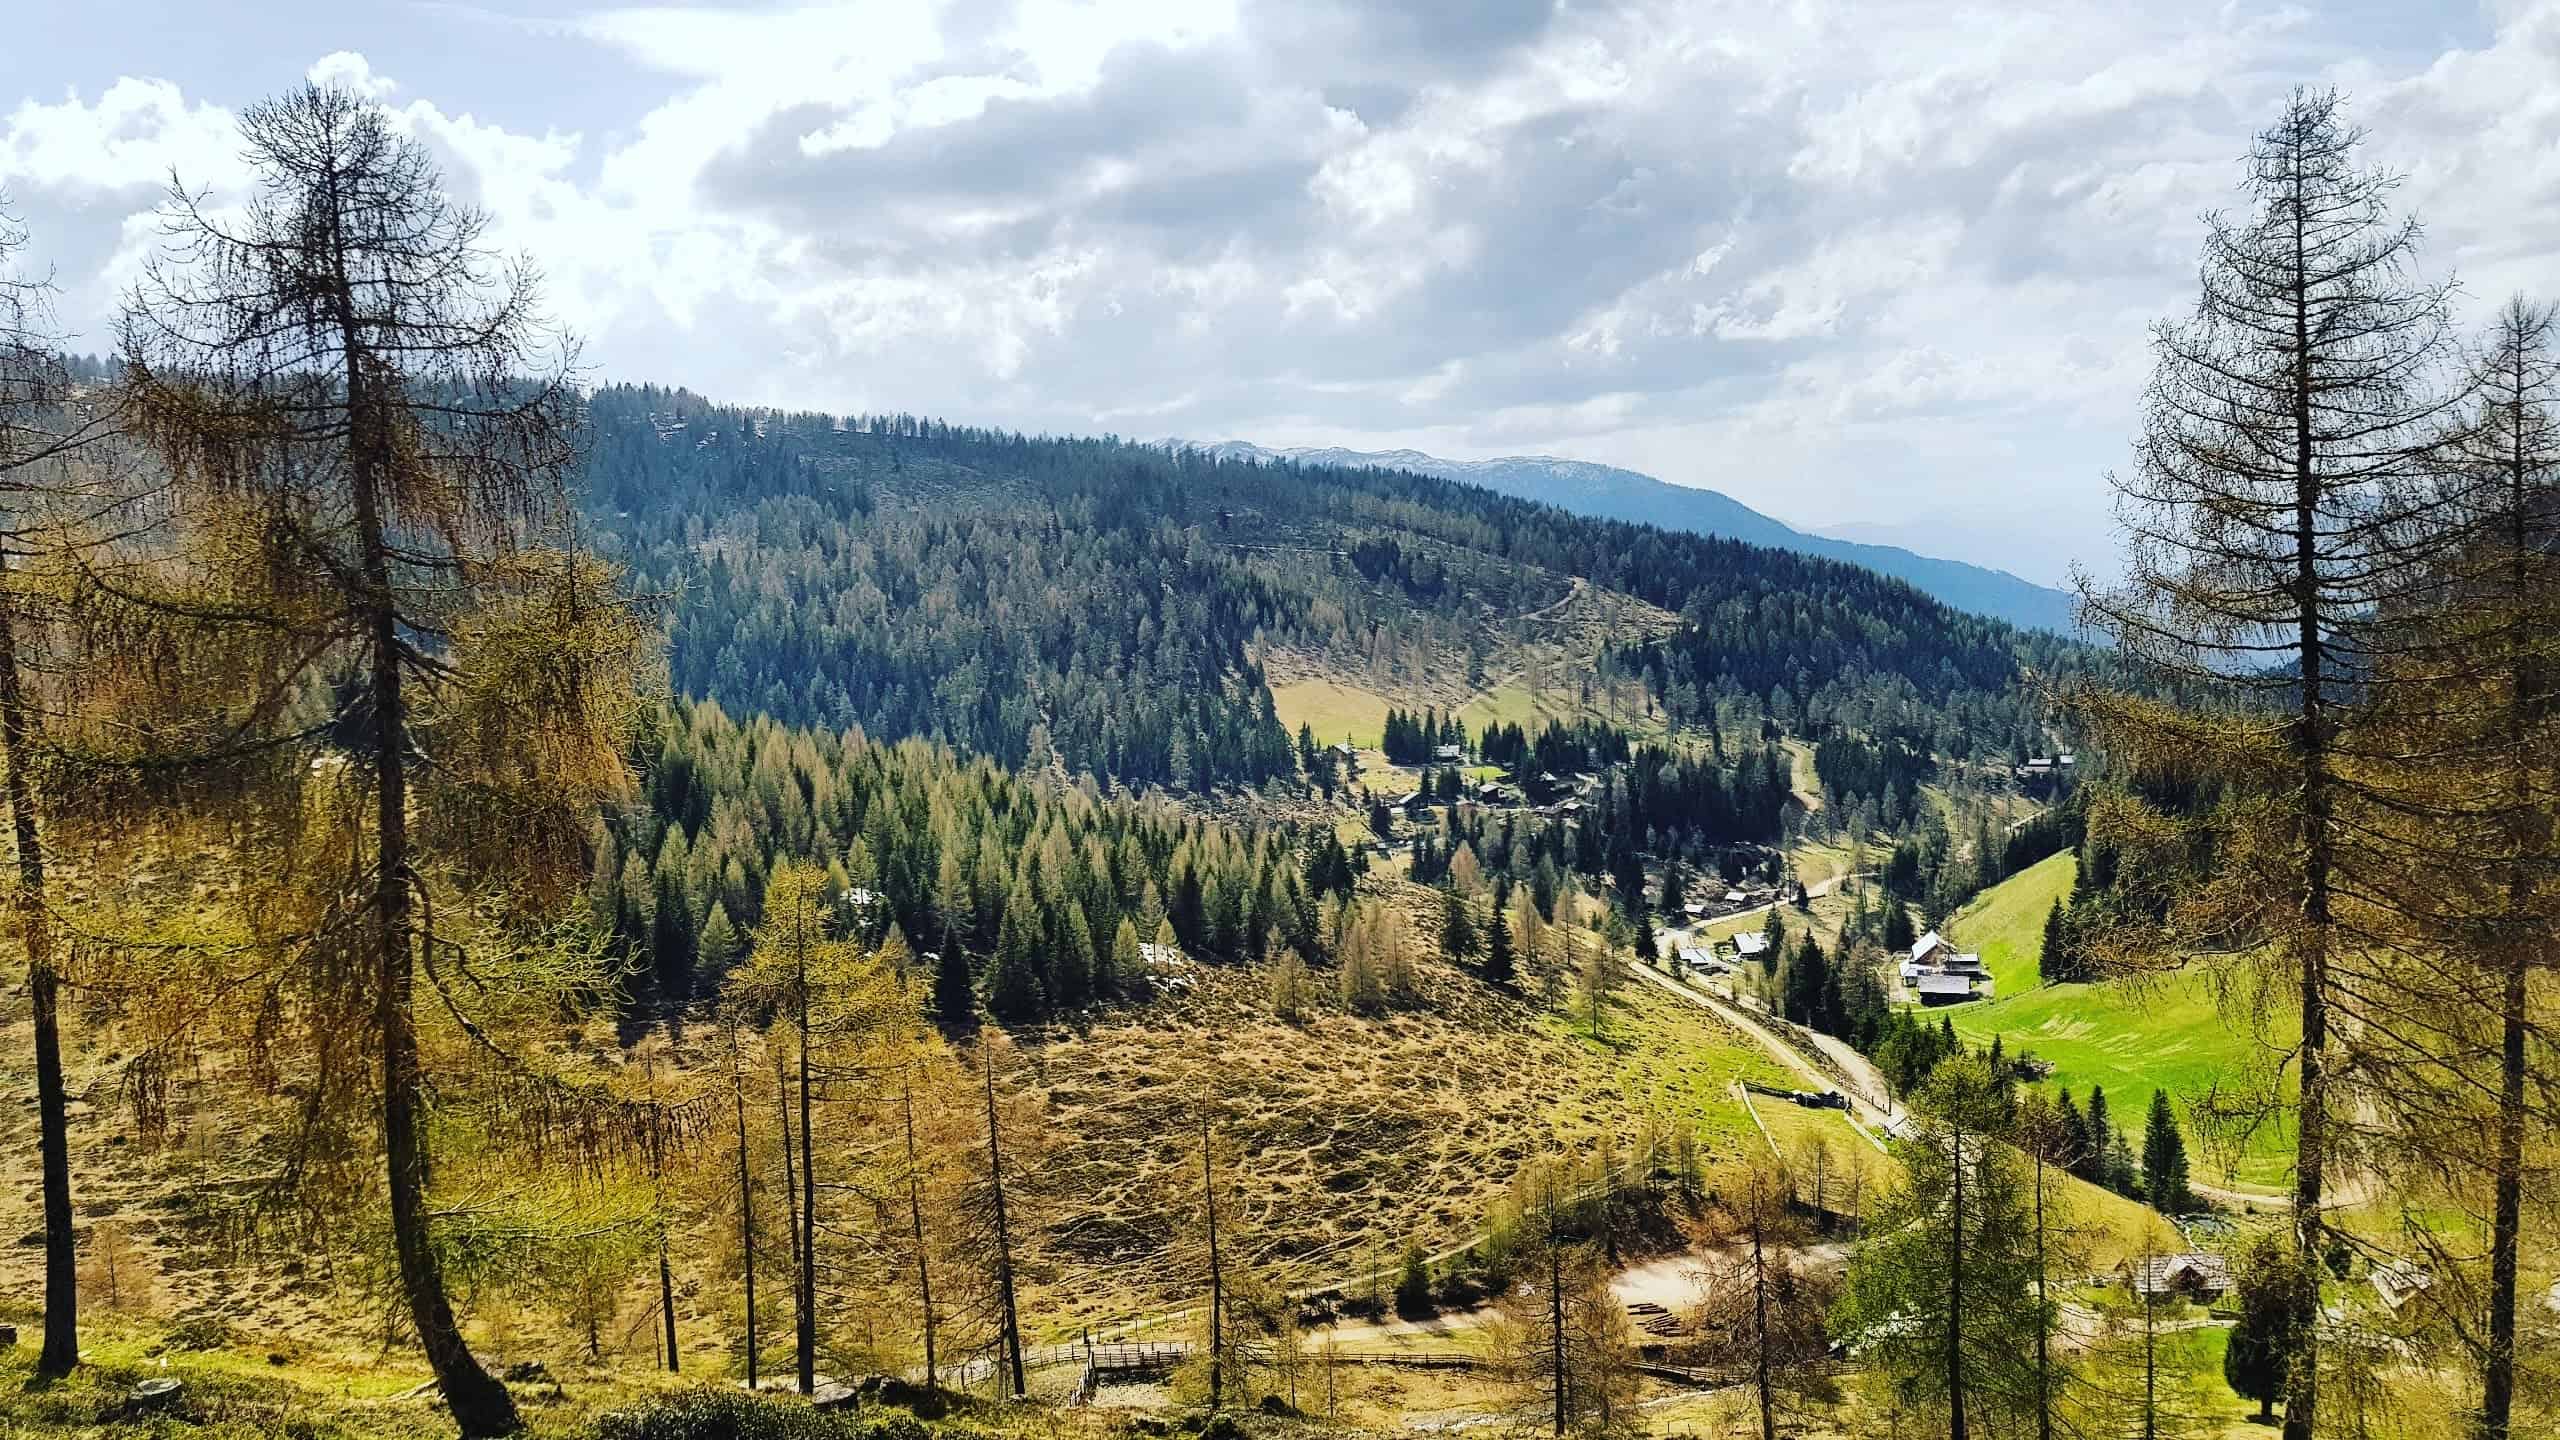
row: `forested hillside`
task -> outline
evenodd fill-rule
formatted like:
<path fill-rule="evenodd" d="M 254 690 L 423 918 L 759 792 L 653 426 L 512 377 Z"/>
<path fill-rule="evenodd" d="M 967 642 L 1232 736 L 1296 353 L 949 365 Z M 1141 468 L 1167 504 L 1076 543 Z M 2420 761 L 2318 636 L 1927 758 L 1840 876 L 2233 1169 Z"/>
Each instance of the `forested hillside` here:
<path fill-rule="evenodd" d="M 1402 469 L 1438 475 L 1586 515 L 1717 536 L 1839 560 L 1906 581 L 1951 606 L 2062 634 L 2074 633 L 2073 596 L 2009 573 L 1885 544 L 1871 544 L 1798 530 L 1711 488 L 1673 483 L 1619 467 L 1549 456 L 1515 456 L 1459 462 L 1409 450 L 1374 453 L 1335 448 L 1270 450 L 1237 441 L 1200 447 L 1226 457 L 1294 461 L 1310 465 Z"/>
<path fill-rule="evenodd" d="M 722 408 L 683 391 L 613 386 L 592 398 L 588 498 L 606 546 L 622 551 L 640 584 L 672 593 L 674 688 L 792 723 L 936 738 L 1011 765 L 1044 766 L 1053 752 L 1069 769 L 1193 790 L 1289 774 L 1293 760 L 1251 652 L 1257 642 L 1386 662 L 1414 681 L 1477 679 L 1490 628 L 1561 600 L 1576 578 L 1678 614 L 1678 633 L 1656 644 L 1628 636 L 1624 663 L 1645 677 L 1671 721 L 1699 720 L 1717 705 L 1798 729 L 1920 722 L 1952 754 L 2034 745 L 2043 705 L 2016 682 L 2024 669 L 2067 670 L 2091 663 L 2088 649 L 1957 611 L 1871 571 L 1780 550 L 1596 519 L 1416 473 L 1239 462 L 1096 439 L 1035 439 L 901 416 L 839 417 Z"/>
<path fill-rule="evenodd" d="M 715 989 L 759 922 L 771 867 L 794 860 L 826 866 L 849 932 L 876 946 L 896 932 L 901 965 L 919 963 L 944 1019 L 965 1022 L 975 1011 L 972 955 L 987 956 L 986 999 L 999 1019 L 1028 1019 L 1141 992 L 1138 944 L 1160 938 L 1206 960 L 1261 960 L 1280 948 L 1319 953 L 1319 894 L 1302 884 L 1296 844 L 1280 832 L 1242 833 L 1166 803 L 1102 798 L 1083 788 L 1027 783 L 986 761 L 918 742 L 892 746 L 783 727 L 764 717 L 742 724 L 709 703 L 671 706 L 652 715 L 637 746 L 645 785 L 639 803 L 610 816 L 591 892 L 597 926 L 634 965 L 641 988 L 674 1003 Z M 1337 901 L 1349 892 L 1348 871 L 1329 877 Z"/>

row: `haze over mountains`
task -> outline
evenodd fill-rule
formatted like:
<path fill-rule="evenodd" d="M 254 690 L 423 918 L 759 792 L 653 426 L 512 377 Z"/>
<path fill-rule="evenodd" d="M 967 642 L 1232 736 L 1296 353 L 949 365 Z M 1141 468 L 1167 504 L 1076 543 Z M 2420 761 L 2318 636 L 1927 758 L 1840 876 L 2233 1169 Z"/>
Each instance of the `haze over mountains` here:
<path fill-rule="evenodd" d="M 1800 531 L 1713 489 L 1678 485 L 1620 467 L 1550 456 L 1512 456 L 1481 460 L 1450 460 L 1409 449 L 1365 453 L 1336 447 L 1267 448 L 1239 440 L 1206 445 L 1178 442 L 1220 457 L 1292 461 L 1305 464 L 1400 469 L 1484 486 L 1499 493 L 1552 504 L 1581 515 L 1642 523 L 1793 550 L 1858 565 L 1905 581 L 1944 603 L 2027 627 L 2071 634 L 2075 629 L 2073 596 L 2001 570 L 1922 554 L 1909 549 Z"/>

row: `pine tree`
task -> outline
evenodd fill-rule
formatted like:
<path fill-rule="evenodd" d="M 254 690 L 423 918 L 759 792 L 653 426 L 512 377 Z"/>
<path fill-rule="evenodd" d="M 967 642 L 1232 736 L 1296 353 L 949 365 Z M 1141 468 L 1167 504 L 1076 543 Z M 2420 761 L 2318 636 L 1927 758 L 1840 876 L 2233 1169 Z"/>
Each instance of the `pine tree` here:
<path fill-rule="evenodd" d="M 1892 896 L 1886 896 L 1881 943 L 1887 951 L 1900 955 L 1908 955 L 1918 938 L 1906 904 Z"/>
<path fill-rule="evenodd" d="M 2093 1150 L 2092 1139 L 2085 1116 L 2066 1087 L 2059 1091 L 2057 1105 L 2059 1113 L 2061 1138 L 2055 1153 L 2055 1160 L 2075 1175 L 2081 1174 L 2085 1159 Z"/>
<path fill-rule="evenodd" d="M 1418 1318 L 1430 1314 L 1434 1308 L 1429 1262 L 1420 1242 L 1408 1240 L 1400 1257 L 1398 1279 L 1394 1293 L 1395 1312 L 1406 1318 Z"/>
<path fill-rule="evenodd" d="M 1482 973 L 1487 982 L 1508 987 L 1515 982 L 1517 973 L 1512 931 L 1507 914 L 1508 886 L 1507 882 L 1497 889 L 1488 933 L 1485 958 Z"/>
<path fill-rule="evenodd" d="M 1465 897 L 1453 886 L 1444 886 L 1441 890 L 1442 911 L 1440 933 L 1440 950 L 1452 963 L 1465 964 L 1472 960 L 1477 950 L 1477 941 L 1471 912 Z"/>
<path fill-rule="evenodd" d="M 2086 1109 L 2087 1149 L 2083 1152 L 2077 1173 L 2084 1179 L 2102 1186 L 2110 1185 L 2110 1171 L 2116 1136 L 2110 1117 L 2108 1103 L 2102 1086 L 2092 1086 Z"/>
<path fill-rule="evenodd" d="M 975 982 L 969 957 L 957 943 L 946 942 L 945 947 L 936 958 L 932 989 L 933 1010 L 939 1023 L 950 1029 L 964 1028 L 975 1020 L 977 1000 Z"/>
<path fill-rule="evenodd" d="M 2238 1312 L 2224 1355 L 2224 1375 L 2235 1394 L 2258 1403 L 2257 1422 L 2272 1424 L 2274 1403 L 2289 1396 L 2289 1379 L 2306 1339 L 2304 1317 L 2316 1312 L 2317 1282 L 2278 1236 L 2261 1235 L 2237 1258 L 2233 1299 Z"/>
<path fill-rule="evenodd" d="M 990 1014 L 1007 1023 L 1023 1023 L 1043 1016 L 1046 1006 L 1029 897 L 1019 891 L 1006 905 L 999 927 L 998 945 L 988 970 L 986 1002 Z"/>
<path fill-rule="evenodd" d="M 2177 1214 L 2191 1208 L 2192 1201 L 2188 1190 L 2189 1164 L 2184 1141 L 2173 1109 L 2165 1091 L 2155 1090 L 2147 1121 L 2141 1161 L 2145 1198 L 2151 1206 L 2164 1213 Z"/>
<path fill-rule="evenodd" d="M 725 905 L 715 900 L 704 920 L 696 941 L 698 961 L 713 978 L 724 977 L 738 954 L 740 942 Z"/>

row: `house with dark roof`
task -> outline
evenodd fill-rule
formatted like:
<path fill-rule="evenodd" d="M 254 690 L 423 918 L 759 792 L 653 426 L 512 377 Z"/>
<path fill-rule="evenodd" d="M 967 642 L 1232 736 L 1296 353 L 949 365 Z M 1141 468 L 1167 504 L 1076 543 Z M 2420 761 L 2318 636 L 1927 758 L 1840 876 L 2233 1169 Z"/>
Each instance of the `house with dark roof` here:
<path fill-rule="evenodd" d="M 2130 1292 L 2145 1299 L 2175 1297 L 2209 1305 L 2233 1289 L 2233 1274 L 2228 1261 L 2222 1256 L 2200 1250 L 2178 1255 L 2149 1257 L 2120 1263 L 2116 1272 L 2125 1277 Z"/>

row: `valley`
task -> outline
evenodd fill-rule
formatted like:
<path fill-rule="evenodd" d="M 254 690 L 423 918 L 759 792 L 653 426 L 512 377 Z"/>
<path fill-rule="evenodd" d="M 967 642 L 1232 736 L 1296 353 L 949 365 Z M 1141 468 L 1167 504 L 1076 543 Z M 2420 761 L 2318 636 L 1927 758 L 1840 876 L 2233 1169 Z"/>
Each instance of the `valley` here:
<path fill-rule="evenodd" d="M 12 819 L 0 996 L 0 1432 L 50 1437 L 557 1440 L 1324 1440 L 1337 1435 L 2180 1437 L 2390 1440 L 2513 1440 L 2551 1422 L 2560 1363 L 2554 1084 L 2560 595 L 2560 321 L 2519 301 L 2477 336 L 2427 287 L 2336 96 L 2297 91 L 2255 143 L 2248 224 L 2210 218 L 2195 319 L 2162 323 L 2135 470 L 2113 480 L 2135 541 L 2123 585 L 2069 600 L 2003 572 L 1799 534 L 1715 494 L 1565 460 L 1143 443 L 887 410 L 780 409 L 584 367 L 420 127 L 336 58 L 239 120 L 245 206 L 174 190 L 105 359 L 75 355 L 25 281 L 0 286 L 0 799 Z"/>

